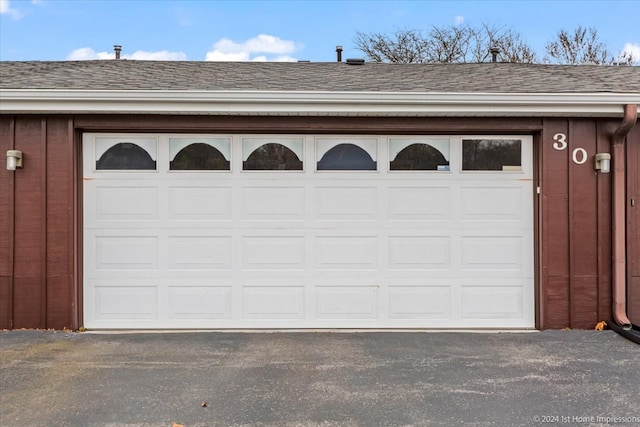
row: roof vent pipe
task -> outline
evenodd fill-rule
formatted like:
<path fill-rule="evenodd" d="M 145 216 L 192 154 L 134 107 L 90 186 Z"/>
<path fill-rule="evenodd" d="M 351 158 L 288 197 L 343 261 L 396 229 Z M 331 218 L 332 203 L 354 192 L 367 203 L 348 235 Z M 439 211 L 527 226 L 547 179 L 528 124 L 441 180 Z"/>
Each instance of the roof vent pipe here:
<path fill-rule="evenodd" d="M 337 47 L 336 45 L 337 62 L 342 62 L 342 53 L 343 49 L 342 46 L 338 45 Z"/>
<path fill-rule="evenodd" d="M 500 52 L 499 48 L 495 47 L 491 47 L 490 50 L 490 52 L 492 56 L 492 61 L 490 62 L 496 63 L 497 61 L 497 57 Z"/>
<path fill-rule="evenodd" d="M 115 57 L 116 60 L 118 60 L 121 58 L 121 54 L 122 46 L 120 45 L 114 45 Z"/>

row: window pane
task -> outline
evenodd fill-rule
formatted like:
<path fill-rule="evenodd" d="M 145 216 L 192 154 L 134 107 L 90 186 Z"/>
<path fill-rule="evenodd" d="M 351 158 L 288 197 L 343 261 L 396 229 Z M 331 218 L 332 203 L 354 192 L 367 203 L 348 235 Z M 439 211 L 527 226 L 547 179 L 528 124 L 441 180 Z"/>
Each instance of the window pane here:
<path fill-rule="evenodd" d="M 344 143 L 335 146 L 325 153 L 317 164 L 317 170 L 377 170 L 376 162 L 372 158 L 364 149 L 354 144 Z"/>
<path fill-rule="evenodd" d="M 104 152 L 96 162 L 96 170 L 156 170 L 156 162 L 146 150 L 135 143 L 127 142 L 122 142 L 114 145 Z"/>
<path fill-rule="evenodd" d="M 303 163 L 295 152 L 283 144 L 277 143 L 266 143 L 254 149 L 249 155 L 243 163 L 243 170 L 303 170 Z M 248 146 L 251 142 L 246 140 L 244 145 Z"/>
<path fill-rule="evenodd" d="M 445 157 L 443 153 L 436 148 L 426 143 L 413 143 L 400 150 L 390 162 L 390 170 L 438 170 L 445 171 L 449 170 L 449 162 Z"/>
<path fill-rule="evenodd" d="M 218 149 L 206 143 L 192 143 L 179 151 L 170 163 L 170 170 L 230 170 L 230 163 Z"/>
<path fill-rule="evenodd" d="M 468 139 L 462 141 L 463 156 L 462 165 L 462 170 L 493 171 L 522 171 L 521 154 L 521 140 L 495 139 Z"/>

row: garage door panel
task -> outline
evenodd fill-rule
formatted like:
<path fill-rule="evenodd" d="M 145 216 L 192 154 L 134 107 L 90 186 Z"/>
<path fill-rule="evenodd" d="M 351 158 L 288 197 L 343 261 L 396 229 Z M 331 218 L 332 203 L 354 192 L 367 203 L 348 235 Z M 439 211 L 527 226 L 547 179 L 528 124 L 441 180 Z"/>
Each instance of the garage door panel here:
<path fill-rule="evenodd" d="M 494 186 L 490 187 L 462 187 L 460 192 L 461 202 L 461 219 L 466 221 L 473 220 L 490 221 L 521 220 L 524 216 L 522 199 L 525 195 L 523 189 L 519 187 Z"/>
<path fill-rule="evenodd" d="M 318 220 L 375 220 L 378 216 L 378 188 L 374 187 L 318 187 L 316 190 L 316 214 Z"/>
<path fill-rule="evenodd" d="M 232 216 L 232 195 L 233 191 L 230 186 L 196 186 L 192 187 L 184 186 L 170 186 L 168 189 L 168 219 L 174 221 L 210 221 L 231 220 Z"/>
<path fill-rule="evenodd" d="M 168 319 L 190 320 L 213 319 L 231 319 L 232 309 L 232 288 L 230 285 L 226 286 L 180 286 L 170 285 L 168 288 Z"/>
<path fill-rule="evenodd" d="M 389 310 L 389 317 L 392 319 L 449 319 L 452 313 L 451 306 L 451 286 L 390 286 L 388 300 Z"/>
<path fill-rule="evenodd" d="M 378 317 L 378 294 L 379 288 L 376 286 L 328 286 L 320 285 L 315 288 L 316 313 L 315 317 L 319 319 L 374 319 Z"/>
<path fill-rule="evenodd" d="M 244 286 L 242 290 L 242 295 L 243 319 L 304 319 L 305 313 L 305 290 L 304 286 L 278 286 L 263 285 L 259 286 Z"/>
<path fill-rule="evenodd" d="M 242 205 L 243 219 L 248 220 L 266 221 L 273 220 L 305 220 L 305 214 L 306 196 L 304 187 L 258 186 L 254 187 L 244 187 L 242 190 Z"/>
<path fill-rule="evenodd" d="M 123 186 L 104 186 L 100 185 L 95 188 L 95 221 L 124 220 L 158 220 L 158 188 L 154 186 L 141 187 Z"/>
<path fill-rule="evenodd" d="M 242 236 L 242 264 L 244 270 L 305 270 L 305 238 L 302 236 Z"/>
<path fill-rule="evenodd" d="M 520 319 L 524 317 L 524 301 L 523 288 L 511 286 L 492 287 L 488 286 L 464 286 L 462 289 L 462 317 L 465 319 Z"/>
<path fill-rule="evenodd" d="M 157 318 L 158 308 L 158 289 L 154 286 L 145 286 L 127 285 L 124 284 L 116 286 L 96 286 L 94 299 L 95 307 L 95 320 L 152 320 Z"/>
<path fill-rule="evenodd" d="M 169 250 L 168 265 L 169 270 L 232 270 L 232 240 L 231 236 L 212 236 L 200 235 L 198 236 L 170 236 L 168 239 Z"/>
<path fill-rule="evenodd" d="M 451 267 L 451 240 L 449 236 L 389 236 L 387 245 L 389 257 L 388 266 L 390 270 L 449 270 Z"/>
<path fill-rule="evenodd" d="M 96 271 L 103 270 L 116 270 L 120 271 L 131 270 L 158 270 L 158 238 L 154 236 L 132 236 L 94 236 L 95 256 L 95 262 L 94 267 Z"/>
<path fill-rule="evenodd" d="M 447 187 L 426 187 L 404 186 L 390 186 L 388 189 L 388 219 L 395 221 L 430 220 L 447 221 L 451 219 L 451 188 Z"/>
<path fill-rule="evenodd" d="M 321 236 L 316 238 L 315 245 L 316 250 L 314 255 L 316 262 L 316 269 L 321 270 L 374 270 L 378 268 L 378 238 L 375 236 Z"/>
<path fill-rule="evenodd" d="M 523 243 L 523 238 L 520 236 L 463 236 L 461 240 L 461 246 L 462 250 L 461 259 L 461 267 L 465 270 L 513 270 L 518 271 L 523 269 L 522 251 Z"/>
<path fill-rule="evenodd" d="M 100 134 L 85 134 L 82 148 L 93 163 L 84 166 L 84 288 L 85 326 L 91 328 L 326 328 L 533 327 L 533 197 L 530 137 L 504 137 L 523 140 L 523 171 L 460 171 L 461 137 L 445 137 L 450 147 L 450 168 L 430 171 L 390 170 L 389 138 L 380 136 L 328 138 L 344 144 L 366 140 L 375 154 L 376 171 L 316 171 L 316 137 L 295 136 L 302 144 L 303 170 L 243 171 L 243 135 L 223 136 L 229 144 L 230 169 L 218 171 L 169 171 L 169 142 L 178 135 L 153 135 L 157 150 L 157 171 L 103 171 L 94 169 L 93 145 Z"/>

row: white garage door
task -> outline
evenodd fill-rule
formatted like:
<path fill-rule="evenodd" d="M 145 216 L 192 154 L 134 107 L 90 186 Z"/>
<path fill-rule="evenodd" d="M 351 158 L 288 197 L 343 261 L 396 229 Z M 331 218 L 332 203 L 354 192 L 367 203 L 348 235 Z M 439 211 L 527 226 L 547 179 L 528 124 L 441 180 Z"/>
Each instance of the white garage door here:
<path fill-rule="evenodd" d="M 84 187 L 84 326 L 92 328 L 526 328 L 534 325 L 532 137 L 528 136 L 392 136 L 85 134 L 83 139 Z"/>

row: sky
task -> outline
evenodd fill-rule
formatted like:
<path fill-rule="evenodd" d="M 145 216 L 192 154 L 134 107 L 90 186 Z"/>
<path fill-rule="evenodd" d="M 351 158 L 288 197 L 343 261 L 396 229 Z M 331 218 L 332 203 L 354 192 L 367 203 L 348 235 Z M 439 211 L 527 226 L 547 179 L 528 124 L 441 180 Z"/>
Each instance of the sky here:
<path fill-rule="evenodd" d="M 596 28 L 601 40 L 616 55 L 624 50 L 634 52 L 636 58 L 640 58 L 640 0 L 502 1 L 442 1 L 322 0 L 258 1 L 152 0 L 0 0 L 0 61 L 114 59 L 113 45 L 122 45 L 122 59 L 140 59 L 210 61 L 292 61 L 306 60 L 319 62 L 336 60 L 336 46 L 343 46 L 343 58 L 363 58 L 364 54 L 354 46 L 357 32 L 390 34 L 399 30 L 417 30 L 426 34 L 431 27 L 467 24 L 477 27 L 483 24 L 514 29 L 537 52 L 543 54 L 544 47 L 561 29 L 574 30 L 578 25 Z"/>

